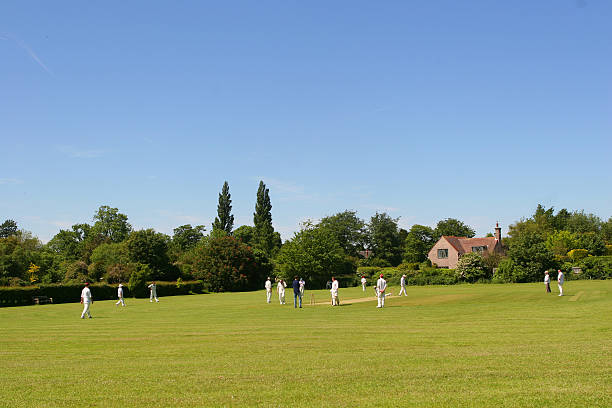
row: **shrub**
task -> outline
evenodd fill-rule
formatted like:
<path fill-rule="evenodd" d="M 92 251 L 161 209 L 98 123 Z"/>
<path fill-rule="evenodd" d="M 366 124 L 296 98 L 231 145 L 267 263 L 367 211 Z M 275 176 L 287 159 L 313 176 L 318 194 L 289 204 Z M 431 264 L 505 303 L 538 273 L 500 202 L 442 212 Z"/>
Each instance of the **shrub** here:
<path fill-rule="evenodd" d="M 612 256 L 612 245 L 605 245 L 606 251 L 606 256 Z"/>
<path fill-rule="evenodd" d="M 132 264 L 136 269 L 132 273 L 129 280 L 128 284 L 128 288 L 133 297 L 143 298 L 148 296 L 147 281 L 151 275 L 151 271 L 148 265 L 142 264 Z"/>
<path fill-rule="evenodd" d="M 600 256 L 596 257 L 588 257 L 583 259 L 580 265 L 582 272 L 583 278 L 592 279 L 608 279 L 612 278 L 612 256 Z"/>
<path fill-rule="evenodd" d="M 576 262 L 588 256 L 588 250 L 584 249 L 573 249 L 567 253 L 567 256 L 574 262 Z"/>
<path fill-rule="evenodd" d="M 487 273 L 482 257 L 480 254 L 473 252 L 464 254 L 458 261 L 456 271 L 458 275 L 459 279 L 469 282 L 475 282 L 482 279 L 486 279 L 490 277 Z"/>
<path fill-rule="evenodd" d="M 379 267 L 363 266 L 357 268 L 357 274 L 359 277 L 364 276 L 368 279 L 369 279 L 373 276 L 378 276 L 383 269 L 383 268 Z"/>

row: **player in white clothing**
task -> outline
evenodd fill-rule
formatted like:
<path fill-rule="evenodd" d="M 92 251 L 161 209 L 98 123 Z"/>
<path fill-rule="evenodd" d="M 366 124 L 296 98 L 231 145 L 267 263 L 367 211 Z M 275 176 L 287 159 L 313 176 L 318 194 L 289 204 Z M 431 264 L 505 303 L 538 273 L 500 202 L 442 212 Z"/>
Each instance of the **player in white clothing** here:
<path fill-rule="evenodd" d="M 271 277 L 268 277 L 266 283 L 265 281 L 265 286 L 267 298 L 267 303 L 271 303 L 272 284 L 270 278 Z"/>
<path fill-rule="evenodd" d="M 120 299 L 116 302 L 116 306 L 117 305 L 121 304 L 122 306 L 126 306 L 125 305 L 123 294 L 123 285 L 121 284 L 119 284 L 118 289 L 118 299 Z"/>
<path fill-rule="evenodd" d="M 89 318 L 93 318 L 92 317 L 89 311 L 90 305 L 93 301 L 91 292 L 89 288 L 89 283 L 85 283 L 85 287 L 83 289 L 81 293 L 81 299 L 80 303 L 84 305 L 84 308 L 80 319 L 84 319 L 86 314 Z"/>
<path fill-rule="evenodd" d="M 156 288 L 156 284 L 157 283 L 153 282 L 147 287 L 150 289 L 150 302 L 154 302 L 153 301 L 154 298 L 156 302 L 159 302 L 159 300 L 157 296 Z"/>
<path fill-rule="evenodd" d="M 564 276 L 563 272 L 560 270 L 558 270 L 558 286 L 560 294 L 557 296 L 563 296 L 563 292 Z"/>
<path fill-rule="evenodd" d="M 363 292 L 367 291 L 366 290 L 366 286 L 367 280 L 364 275 L 363 277 L 362 275 L 361 280 L 361 281 Z"/>
<path fill-rule="evenodd" d="M 281 304 L 285 304 L 285 293 L 286 283 L 282 279 L 278 282 L 277 289 L 279 297 L 279 303 Z"/>
<path fill-rule="evenodd" d="M 331 302 L 332 306 L 339 306 L 339 299 L 338 294 L 339 284 L 335 277 L 332 277 L 332 284 L 330 292 L 331 292 Z"/>
<path fill-rule="evenodd" d="M 383 274 L 380 274 L 380 276 L 378 280 L 376 285 L 378 301 L 378 305 L 377 308 L 381 308 L 384 307 L 385 299 L 385 292 L 387 285 L 387 284 L 383 277 Z"/>
<path fill-rule="evenodd" d="M 400 282 L 401 289 L 400 290 L 399 296 L 403 295 L 402 294 L 402 293 L 406 296 L 407 296 L 406 289 L 406 274 L 402 275 Z"/>

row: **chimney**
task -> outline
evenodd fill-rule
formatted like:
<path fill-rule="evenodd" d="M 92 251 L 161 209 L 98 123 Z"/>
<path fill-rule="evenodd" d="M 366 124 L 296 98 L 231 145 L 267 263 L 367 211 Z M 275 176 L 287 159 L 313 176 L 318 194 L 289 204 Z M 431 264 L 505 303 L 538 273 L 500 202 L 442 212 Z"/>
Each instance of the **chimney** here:
<path fill-rule="evenodd" d="M 501 227 L 500 229 L 499 225 L 497 221 L 495 231 L 494 237 L 495 235 L 495 239 L 501 243 Z"/>

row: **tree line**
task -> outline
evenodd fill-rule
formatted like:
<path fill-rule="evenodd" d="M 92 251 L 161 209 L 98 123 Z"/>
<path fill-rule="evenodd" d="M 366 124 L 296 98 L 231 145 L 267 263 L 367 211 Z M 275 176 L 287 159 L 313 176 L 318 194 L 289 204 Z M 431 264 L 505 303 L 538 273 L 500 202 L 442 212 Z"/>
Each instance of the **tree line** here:
<path fill-rule="evenodd" d="M 441 220 L 433 227 L 415 224 L 408 231 L 399 227 L 398 220 L 384 213 L 377 213 L 366 222 L 349 209 L 317 221 L 306 221 L 292 238 L 283 243 L 272 222 L 272 206 L 268 188 L 261 180 L 257 191 L 252 224 L 235 228 L 228 182 L 224 183 L 218 198 L 217 213 L 209 233 L 204 225 L 181 225 L 174 229 L 172 236 L 157 232 L 153 229 L 134 230 L 128 221 L 128 216 L 109 206 L 101 206 L 95 213 L 91 224 L 84 223 L 60 230 L 46 245 L 12 221 L 7 219 L 0 227 L 0 286 L 22 286 L 42 283 L 131 282 L 132 286 L 149 281 L 202 280 L 210 291 L 235 291 L 259 288 L 267 275 L 287 279 L 297 275 L 306 279 L 310 288 L 323 287 L 331 275 L 356 278 L 359 267 L 397 267 L 431 274 L 434 267 L 427 258 L 427 253 L 442 235 L 474 237 L 475 230 L 458 219 L 448 218 Z M 523 282 L 539 280 L 545 269 L 581 266 L 587 270 L 612 271 L 610 252 L 612 240 L 612 217 L 605 222 L 595 215 L 577 211 L 547 209 L 539 205 L 534 214 L 511 225 L 508 237 L 503 239 L 506 255 L 470 254 L 462 257 L 457 272 L 463 281 L 494 280 L 508 282 Z"/>

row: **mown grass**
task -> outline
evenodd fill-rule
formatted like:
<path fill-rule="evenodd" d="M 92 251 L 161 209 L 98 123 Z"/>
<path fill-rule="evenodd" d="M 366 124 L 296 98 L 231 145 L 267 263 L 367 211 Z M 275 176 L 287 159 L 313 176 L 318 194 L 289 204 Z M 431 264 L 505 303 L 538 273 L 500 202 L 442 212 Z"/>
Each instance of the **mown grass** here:
<path fill-rule="evenodd" d="M 0 407 L 122 407 L 145 406 L 168 407 L 241 406 L 369 407 L 612 407 L 612 281 L 567 281 L 566 296 L 546 295 L 541 284 L 493 285 L 463 285 L 444 287 L 409 287 L 408 297 L 388 299 L 385 309 L 375 309 L 375 301 L 347 304 L 348 298 L 363 298 L 361 288 L 340 289 L 341 307 L 308 304 L 313 292 L 317 302 L 328 301 L 328 291 L 307 292 L 305 308 L 295 310 L 289 290 L 286 305 L 266 304 L 264 292 L 215 294 L 164 298 L 157 304 L 141 299 L 128 299 L 126 308 L 115 307 L 113 300 L 93 303 L 93 319 L 80 320 L 80 304 L 45 305 L 0 309 Z"/>

